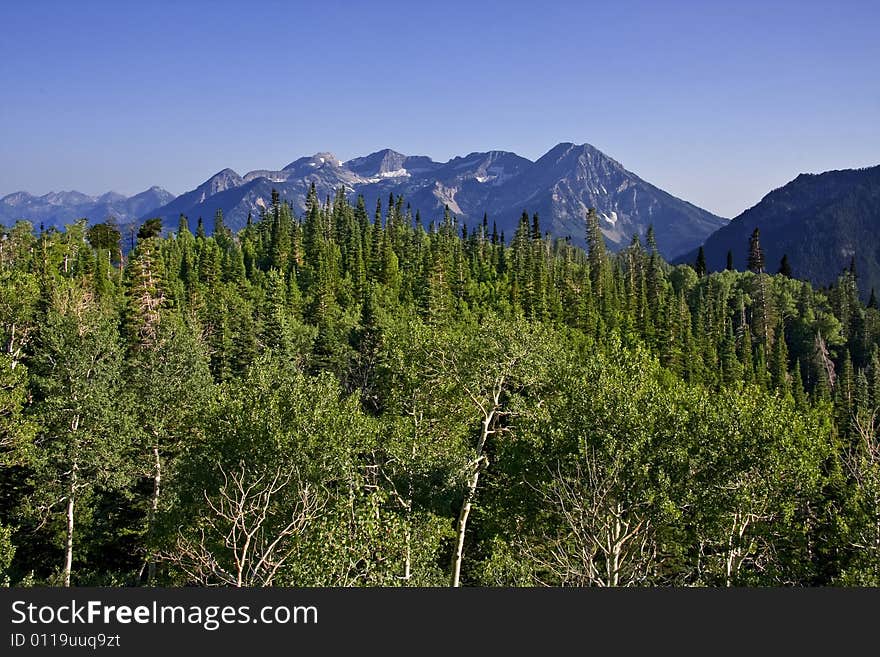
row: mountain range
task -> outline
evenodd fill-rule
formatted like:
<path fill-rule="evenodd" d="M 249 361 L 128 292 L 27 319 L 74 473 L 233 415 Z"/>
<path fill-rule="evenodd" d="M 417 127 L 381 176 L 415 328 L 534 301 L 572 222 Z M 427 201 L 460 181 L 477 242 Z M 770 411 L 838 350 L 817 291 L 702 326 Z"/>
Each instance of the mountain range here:
<path fill-rule="evenodd" d="M 154 186 L 140 193 L 130 197 L 114 192 L 109 192 L 100 196 L 91 196 L 75 191 L 52 192 L 41 196 L 35 196 L 26 192 L 15 192 L 0 199 L 0 223 L 9 225 L 20 219 L 30 220 L 36 226 L 55 227 L 60 228 L 81 218 L 87 218 L 92 222 L 104 221 L 109 217 L 114 217 L 121 225 L 137 221 L 146 213 L 166 204 L 174 199 L 174 195 L 159 187 Z"/>
<path fill-rule="evenodd" d="M 705 240 L 704 249 L 707 265 L 710 270 L 725 269 L 729 250 L 735 269 L 746 269 L 748 255 L 749 239 L 756 227 L 759 231 L 759 240 L 764 253 L 767 272 L 774 273 L 778 270 L 782 257 L 786 255 L 795 277 L 821 285 L 833 283 L 844 269 L 854 262 L 862 295 L 866 298 L 873 287 L 880 294 L 880 165 L 868 168 L 830 171 L 819 174 L 801 174 L 784 186 L 770 192 L 757 204 L 736 217 Z M 694 251 L 679 258 L 680 262 L 693 263 L 698 253 Z"/>
<path fill-rule="evenodd" d="M 174 198 L 155 187 L 156 204 L 134 213 L 122 205 L 133 199 L 116 198 L 119 222 L 161 217 L 166 228 L 175 230 L 181 213 L 187 217 L 192 230 L 201 216 L 209 229 L 216 210 L 223 210 L 226 225 L 236 230 L 243 227 L 249 214 L 256 218 L 270 203 L 273 189 L 299 213 L 305 210 L 305 198 L 312 183 L 322 198 L 343 186 L 350 197 L 362 194 L 371 210 L 378 198 L 385 204 L 390 194 L 402 195 L 414 211 L 419 210 L 425 224 L 441 217 L 446 206 L 459 221 L 474 227 L 485 215 L 510 238 L 523 211 L 539 214 L 542 228 L 557 237 L 570 237 L 577 245 L 585 243 L 585 221 L 589 207 L 597 209 L 603 234 L 611 250 L 625 247 L 634 235 L 644 236 L 649 226 L 653 225 L 659 250 L 667 259 L 688 252 L 728 221 L 676 197 L 643 180 L 590 144 L 560 143 L 534 162 L 508 151 L 475 152 L 439 163 L 426 156 L 410 156 L 388 149 L 342 162 L 329 152 L 297 159 L 279 170 L 256 170 L 242 175 L 231 169 L 223 169 L 192 190 Z M 0 199 L 0 222 L 22 218 L 59 224 L 84 215 L 97 222 L 114 213 L 97 199 L 79 194 L 69 205 L 28 196 L 27 203 L 17 201 L 21 193 Z"/>

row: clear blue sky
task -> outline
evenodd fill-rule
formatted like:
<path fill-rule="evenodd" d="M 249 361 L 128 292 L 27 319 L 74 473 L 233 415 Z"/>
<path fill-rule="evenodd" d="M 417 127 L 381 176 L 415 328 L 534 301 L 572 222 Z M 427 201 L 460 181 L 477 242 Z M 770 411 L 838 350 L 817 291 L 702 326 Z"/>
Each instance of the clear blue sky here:
<path fill-rule="evenodd" d="M 182 194 L 227 165 L 239 171 L 281 167 L 300 156 L 328 149 L 343 160 L 387 147 L 440 160 L 477 150 L 504 149 L 535 159 L 560 141 L 590 142 L 650 182 L 712 211 L 732 217 L 799 173 L 880 164 L 880 3 L 875 1 L 719 2 L 412 2 L 56 2 L 4 0 L 0 9 L 0 195 L 21 189 L 37 194 L 64 189 L 134 193 L 156 184 Z"/>

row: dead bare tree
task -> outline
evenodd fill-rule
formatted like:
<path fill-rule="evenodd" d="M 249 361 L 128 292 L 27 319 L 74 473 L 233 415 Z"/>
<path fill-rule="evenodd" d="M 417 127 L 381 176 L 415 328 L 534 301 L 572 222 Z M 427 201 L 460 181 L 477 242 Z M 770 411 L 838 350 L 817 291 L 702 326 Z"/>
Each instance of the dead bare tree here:
<path fill-rule="evenodd" d="M 836 379 L 835 366 L 831 358 L 825 341 L 820 332 L 817 332 L 814 342 L 814 357 L 819 366 L 825 373 L 829 385 L 832 389 L 835 385 Z"/>
<path fill-rule="evenodd" d="M 701 565 L 697 568 L 702 572 L 704 566 L 723 580 L 726 587 L 736 586 L 745 565 L 756 571 L 763 571 L 776 559 L 773 524 L 779 513 L 773 510 L 773 497 L 766 492 L 772 489 L 766 474 L 756 471 L 745 471 L 739 473 L 734 479 L 718 487 L 717 491 L 721 498 L 721 504 L 724 509 L 719 515 L 718 533 L 714 539 L 701 540 L 700 553 Z"/>
<path fill-rule="evenodd" d="M 324 501 L 316 488 L 302 480 L 296 470 L 283 473 L 280 467 L 272 474 L 251 475 L 242 462 L 238 470 L 229 474 L 220 466 L 224 482 L 213 497 L 204 492 L 206 507 L 197 536 L 191 537 L 180 531 L 173 553 L 163 553 L 160 557 L 179 567 L 192 581 L 204 586 L 271 586 L 279 569 L 288 562 L 297 548 L 296 538 L 307 528 L 323 507 Z M 277 498 L 283 493 L 289 496 L 283 505 L 288 512 L 281 518 Z"/>
<path fill-rule="evenodd" d="M 653 526 L 648 516 L 646 502 L 630 501 L 623 473 L 617 460 L 608 465 L 601 464 L 595 453 L 591 453 L 582 464 L 577 464 L 570 475 L 558 471 L 549 487 L 543 493 L 544 501 L 557 515 L 560 521 L 560 532 L 546 544 L 530 545 L 525 549 L 531 561 L 550 576 L 537 577 L 540 583 L 549 585 L 610 587 L 639 585 L 645 583 L 658 564 L 658 557 Z"/>

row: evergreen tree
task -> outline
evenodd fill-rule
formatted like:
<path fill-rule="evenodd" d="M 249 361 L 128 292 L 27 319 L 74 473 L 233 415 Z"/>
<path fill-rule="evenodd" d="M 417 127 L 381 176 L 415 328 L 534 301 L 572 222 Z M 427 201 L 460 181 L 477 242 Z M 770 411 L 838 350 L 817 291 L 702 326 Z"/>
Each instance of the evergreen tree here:
<path fill-rule="evenodd" d="M 781 275 L 787 278 L 793 278 L 793 273 L 786 254 L 784 254 L 781 260 L 778 272 Z"/>
<path fill-rule="evenodd" d="M 588 211 L 587 222 L 587 240 L 591 288 L 596 297 L 601 299 L 608 293 L 607 268 L 607 258 L 604 238 L 600 228 L 598 215 L 593 207 Z"/>
<path fill-rule="evenodd" d="M 707 267 L 704 249 L 703 250 L 703 246 L 700 246 L 694 268 L 698 276 L 702 277 L 707 274 Z"/>
<path fill-rule="evenodd" d="M 126 296 L 127 300 L 126 325 L 130 339 L 135 343 L 150 344 L 155 342 L 162 309 L 166 299 L 163 282 L 165 274 L 158 241 L 154 238 L 140 238 L 138 246 L 131 254 L 126 270 Z"/>
<path fill-rule="evenodd" d="M 750 238 L 749 243 L 748 269 L 756 274 L 760 274 L 764 272 L 765 263 L 763 251 L 760 245 L 759 233 L 759 229 L 755 228 Z"/>
<path fill-rule="evenodd" d="M 790 386 L 788 370 L 788 351 L 786 343 L 784 330 L 781 321 L 776 330 L 776 338 L 774 342 L 770 368 L 771 382 L 780 392 L 784 394 L 790 391 Z"/>
<path fill-rule="evenodd" d="M 162 224 L 160 218 L 152 218 L 144 222 L 139 229 L 137 235 L 138 240 L 146 240 L 151 238 L 155 238 L 160 236 L 162 232 Z"/>
<path fill-rule="evenodd" d="M 860 300 L 854 262 L 825 289 L 769 272 L 753 257 L 746 272 L 707 272 L 701 264 L 671 266 L 660 256 L 653 228 L 617 253 L 608 252 L 595 210 L 588 217 L 588 251 L 541 233 L 537 216 L 525 211 L 509 245 L 487 219 L 467 227 L 447 209 L 427 228 L 400 195 L 371 217 L 362 198 L 350 204 L 344 188 L 321 200 L 312 185 L 301 217 L 275 192 L 270 206 L 234 235 L 217 214 L 212 236 L 191 234 L 185 216 L 172 236 L 145 229 L 117 268 L 112 224 L 35 230 L 24 221 L 0 234 L 0 581 L 93 584 L 277 583 L 282 585 L 619 583 L 725 585 L 880 583 L 870 546 L 875 517 L 871 418 L 880 404 L 880 312 Z M 285 484 L 242 522 L 263 522 L 252 543 L 285 560 L 276 572 L 254 577 L 237 568 L 230 524 L 210 508 L 224 500 L 249 501 L 276 477 Z M 225 571 L 187 571 L 198 563 L 214 563 Z M 631 539 L 614 532 L 620 522 L 637 531 Z M 617 548 L 624 567 L 605 571 Z"/>
<path fill-rule="evenodd" d="M 802 409 L 807 409 L 807 398 L 804 386 L 801 372 L 800 361 L 796 361 L 794 370 L 792 374 L 792 394 L 797 408 Z"/>

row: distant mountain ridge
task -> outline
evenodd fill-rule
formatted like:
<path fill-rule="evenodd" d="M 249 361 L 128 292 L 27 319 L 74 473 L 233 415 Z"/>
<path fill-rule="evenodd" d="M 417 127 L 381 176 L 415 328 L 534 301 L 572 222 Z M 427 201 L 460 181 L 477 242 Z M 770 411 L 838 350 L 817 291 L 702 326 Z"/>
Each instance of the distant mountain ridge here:
<path fill-rule="evenodd" d="M 40 197 L 24 192 L 15 192 L 0 199 L 0 223 L 10 225 L 20 219 L 26 219 L 39 226 L 60 228 L 81 218 L 87 218 L 93 223 L 105 220 L 109 217 L 114 217 L 121 225 L 137 221 L 145 214 L 172 201 L 175 195 L 159 187 L 155 186 L 130 197 L 114 192 L 109 192 L 100 196 L 91 196 L 74 191 L 51 192 Z"/>
<path fill-rule="evenodd" d="M 523 210 L 539 214 L 543 228 L 558 237 L 571 237 L 575 243 L 585 244 L 585 219 L 589 208 L 596 207 L 604 234 L 612 250 L 626 246 L 635 233 L 642 237 L 653 224 L 661 252 L 669 258 L 692 249 L 727 221 L 676 197 L 644 181 L 589 144 L 561 143 L 535 162 L 508 151 L 475 152 L 440 163 L 426 156 L 410 156 L 388 149 L 342 162 L 329 152 L 298 158 L 280 170 L 258 170 L 241 175 L 230 169 L 222 170 L 191 191 L 144 215 L 142 219 L 158 215 L 169 230 L 176 227 L 180 214 L 187 216 L 192 229 L 200 216 L 208 228 L 217 209 L 222 209 L 226 224 L 236 230 L 244 225 L 249 214 L 255 217 L 269 205 L 273 188 L 299 213 L 304 212 L 306 195 L 313 182 L 322 199 L 343 185 L 351 198 L 361 193 L 371 208 L 379 198 L 384 204 L 390 194 L 402 195 L 415 211 L 419 210 L 425 223 L 441 217 L 446 205 L 460 222 L 475 226 L 484 214 L 510 237 Z"/>
<path fill-rule="evenodd" d="M 386 149 L 344 162 L 326 152 L 296 159 L 280 170 L 260 169 L 242 175 L 229 168 L 221 170 L 194 189 L 175 198 L 157 187 L 129 199 L 120 195 L 93 197 L 71 192 L 35 197 L 18 192 L 0 200 L 0 221 L 6 223 L 23 218 L 58 226 L 85 215 L 95 222 L 114 215 L 121 223 L 160 216 L 166 229 L 175 230 L 181 214 L 186 216 L 193 231 L 200 216 L 209 231 L 217 209 L 223 210 L 226 225 L 236 230 L 244 226 L 249 214 L 256 218 L 271 202 L 273 189 L 299 213 L 303 213 L 308 189 L 314 183 L 321 199 L 343 186 L 351 199 L 360 193 L 372 208 L 378 198 L 385 204 L 390 194 L 402 195 L 414 211 L 420 211 L 425 224 L 442 217 L 445 206 L 462 222 L 474 227 L 484 215 L 510 238 L 523 211 L 539 214 L 542 228 L 557 237 L 569 237 L 577 244 L 584 245 L 587 213 L 592 206 L 599 213 L 601 228 L 611 249 L 626 247 L 634 235 L 644 236 L 649 226 L 653 225 L 660 252 L 671 258 L 698 246 L 727 221 L 663 191 L 625 169 L 621 164 L 590 145 L 563 142 L 534 162 L 509 151 L 475 152 L 443 162 Z"/>
<path fill-rule="evenodd" d="M 880 295 L 880 165 L 868 168 L 830 171 L 820 174 L 801 174 L 785 185 L 769 193 L 757 204 L 742 213 L 707 239 L 703 248 L 709 270 L 725 269 L 728 250 L 732 255 L 735 268 L 746 269 L 749 238 L 755 228 L 759 229 L 760 243 L 764 252 L 767 270 L 772 274 L 778 270 L 782 256 L 787 255 L 794 276 L 821 285 L 833 283 L 844 268 L 854 260 L 862 293 L 866 298 L 873 286 Z M 696 250 L 679 258 L 680 262 L 694 262 Z"/>

